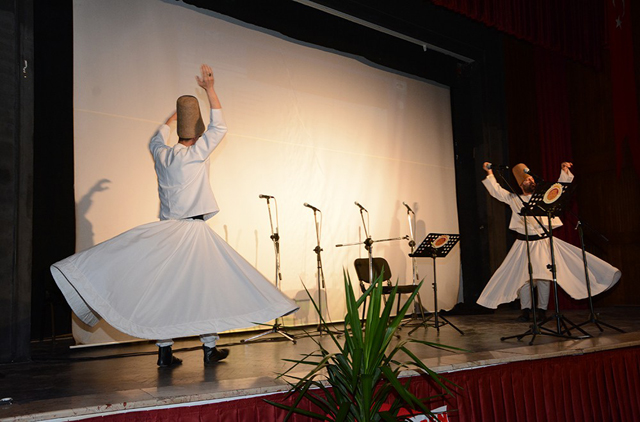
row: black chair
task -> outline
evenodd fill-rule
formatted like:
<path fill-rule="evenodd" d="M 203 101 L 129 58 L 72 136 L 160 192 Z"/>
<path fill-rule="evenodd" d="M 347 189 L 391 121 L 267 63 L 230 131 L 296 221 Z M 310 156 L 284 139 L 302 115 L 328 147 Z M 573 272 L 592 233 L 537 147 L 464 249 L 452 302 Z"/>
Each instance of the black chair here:
<path fill-rule="evenodd" d="M 385 258 L 377 257 L 373 257 L 373 275 L 374 281 L 381 274 L 383 274 L 383 282 L 385 283 L 382 287 L 382 295 L 389 295 L 393 288 L 391 281 L 392 273 L 388 263 Z M 354 263 L 357 276 L 360 282 L 360 286 L 363 293 L 367 290 L 371 282 L 369 279 L 369 258 L 357 258 Z M 397 313 L 400 309 L 401 297 L 402 294 L 411 294 L 419 287 L 416 285 L 398 285 L 397 294 Z M 362 319 L 365 320 L 366 300 L 365 298 L 362 314 Z"/>

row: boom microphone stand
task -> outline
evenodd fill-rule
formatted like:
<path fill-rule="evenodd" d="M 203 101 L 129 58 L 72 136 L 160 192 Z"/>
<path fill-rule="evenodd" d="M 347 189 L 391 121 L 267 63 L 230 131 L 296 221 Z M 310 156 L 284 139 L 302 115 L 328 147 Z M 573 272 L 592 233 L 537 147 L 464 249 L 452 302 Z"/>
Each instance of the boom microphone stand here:
<path fill-rule="evenodd" d="M 360 204 L 356 200 L 355 205 L 359 207 L 359 210 L 366 238 L 364 242 L 360 242 L 345 244 L 337 244 L 336 247 L 352 246 L 357 245 L 364 244 L 365 249 L 368 253 L 369 267 L 369 277 L 370 283 L 374 283 L 373 272 L 373 255 L 372 251 L 374 243 L 398 240 L 408 239 L 408 236 L 376 240 L 372 239 L 369 233 L 368 226 L 369 214 L 367 210 Z M 364 213 L 367 213 L 367 222 L 365 222 Z"/>
<path fill-rule="evenodd" d="M 281 291 L 281 283 L 282 277 L 280 269 L 280 254 L 278 226 L 277 202 L 274 196 L 260 194 L 258 198 L 266 199 L 268 209 L 271 231 L 270 239 L 273 241 L 275 253 L 275 284 L 277 289 Z M 279 318 L 276 318 L 274 324 L 270 330 L 240 341 L 244 343 L 257 339 L 269 334 L 278 334 L 296 344 L 296 340 L 291 336 L 286 333 L 283 325 L 278 322 Z M 275 231 L 274 228 L 270 203 L 270 199 L 274 199 L 275 206 L 276 222 Z"/>

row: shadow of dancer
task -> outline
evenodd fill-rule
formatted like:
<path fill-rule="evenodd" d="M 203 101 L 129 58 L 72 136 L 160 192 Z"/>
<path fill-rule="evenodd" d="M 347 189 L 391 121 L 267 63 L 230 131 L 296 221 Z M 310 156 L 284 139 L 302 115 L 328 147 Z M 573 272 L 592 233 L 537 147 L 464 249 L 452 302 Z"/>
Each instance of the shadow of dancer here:
<path fill-rule="evenodd" d="M 93 203 L 93 197 L 95 193 L 102 192 L 110 188 L 106 185 L 112 181 L 105 179 L 101 179 L 93 185 L 85 195 L 77 202 L 76 209 L 76 228 L 77 232 L 76 251 L 83 251 L 95 245 L 94 237 L 93 226 L 86 216 Z"/>

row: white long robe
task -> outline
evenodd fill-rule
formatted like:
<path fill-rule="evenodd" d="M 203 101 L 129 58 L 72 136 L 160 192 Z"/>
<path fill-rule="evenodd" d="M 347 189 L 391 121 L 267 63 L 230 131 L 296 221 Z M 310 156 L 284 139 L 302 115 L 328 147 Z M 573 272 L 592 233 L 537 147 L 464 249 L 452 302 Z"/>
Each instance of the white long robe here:
<path fill-rule="evenodd" d="M 478 299 L 477 303 L 488 308 L 497 308 L 498 304 L 510 302 L 516 299 L 519 291 L 529 280 L 528 264 L 526 253 L 526 241 L 516 240 L 503 262 L 493 275 Z M 553 236 L 554 252 L 558 284 L 574 299 L 583 299 L 588 296 L 582 250 Z M 592 296 L 603 292 L 615 285 L 621 276 L 621 271 L 591 254 L 587 253 L 587 260 Z M 482 181 L 491 196 L 510 206 L 512 213 L 509 228 L 521 234 L 525 234 L 525 219 L 518 214 L 523 205 L 518 196 L 502 188 L 491 174 Z M 552 275 L 547 265 L 551 263 L 550 240 L 548 238 L 529 242 L 532 268 L 534 280 L 552 280 Z M 533 217 L 527 217 L 528 231 L 530 236 L 541 235 L 545 233 Z M 573 174 L 561 172 L 559 182 L 572 182 Z M 554 229 L 563 225 L 558 217 L 554 217 L 551 222 Z M 548 219 L 543 217 L 538 219 L 548 228 Z M 527 203 L 531 196 L 519 195 Z"/>
<path fill-rule="evenodd" d="M 220 110 L 212 110 L 210 125 L 205 133 L 191 148 L 179 144 L 171 148 L 165 145 L 169 127 L 163 124 L 151 141 L 150 147 L 156 166 L 161 204 L 160 221 L 139 226 L 52 265 L 50 271 L 74 312 L 82 321 L 91 326 L 98 322 L 97 314 L 118 330 L 135 337 L 149 339 L 164 339 L 197 335 L 247 327 L 297 311 L 297 305 L 286 297 L 210 228 L 204 220 L 184 219 L 201 214 L 207 220 L 219 210 L 209 184 L 208 157 L 225 135 L 226 127 Z"/>

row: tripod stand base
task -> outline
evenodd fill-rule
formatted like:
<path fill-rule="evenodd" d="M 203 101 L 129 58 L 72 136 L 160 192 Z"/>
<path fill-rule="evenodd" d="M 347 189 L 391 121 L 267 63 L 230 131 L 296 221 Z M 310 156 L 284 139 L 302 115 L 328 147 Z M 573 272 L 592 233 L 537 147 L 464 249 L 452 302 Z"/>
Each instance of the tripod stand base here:
<path fill-rule="evenodd" d="M 404 321 L 400 324 L 399 329 L 406 327 L 423 326 L 421 325 L 428 321 L 428 320 L 431 315 L 425 309 L 422 305 L 420 294 L 418 293 L 417 298 L 416 296 L 417 303 L 414 303 L 414 309 L 408 321 Z"/>
<path fill-rule="evenodd" d="M 287 334 L 282 325 L 276 322 L 270 330 L 264 332 L 246 339 L 241 340 L 241 343 L 246 343 L 251 341 L 256 340 L 270 334 L 278 334 L 290 341 L 296 344 L 296 339 L 288 334 Z"/>
<path fill-rule="evenodd" d="M 422 326 L 423 324 L 427 323 L 432 314 L 428 313 L 417 314 L 413 313 L 407 320 L 407 318 L 400 324 L 399 328 L 410 327 Z"/>
<path fill-rule="evenodd" d="M 592 336 L 565 317 L 557 311 L 551 316 L 545 319 L 540 325 L 541 327 L 545 324 L 555 319 L 556 325 L 556 333 L 562 335 L 565 333 L 569 338 L 576 339 L 590 338 Z M 570 326 L 574 329 L 579 331 L 584 335 L 581 337 L 576 337 L 571 335 Z"/>
<path fill-rule="evenodd" d="M 578 339 L 584 339 L 592 337 L 559 313 L 554 313 L 554 315 L 548 317 L 540 323 L 538 324 L 534 317 L 534 322 L 527 331 L 521 334 L 505 337 L 501 337 L 501 342 L 510 339 L 515 338 L 519 341 L 523 338 L 531 334 L 532 338 L 528 345 L 533 345 L 533 344 L 537 335 L 545 335 L 560 338 L 577 340 Z M 542 326 L 552 320 L 556 320 L 557 332 Z M 568 325 L 584 334 L 583 336 L 572 336 Z"/>
<path fill-rule="evenodd" d="M 316 331 L 321 335 L 324 333 L 333 334 L 338 336 L 344 334 L 344 332 L 343 331 L 335 330 L 330 329 L 329 327 L 321 324 L 317 326 Z"/>
<path fill-rule="evenodd" d="M 601 325 L 615 330 L 621 333 L 625 333 L 625 331 L 610 324 L 606 323 L 600 319 L 598 313 L 590 312 L 589 319 L 577 325 L 576 327 L 581 327 L 587 324 L 594 324 L 598 328 L 600 332 L 604 331 Z"/>
<path fill-rule="evenodd" d="M 439 311 L 437 311 L 432 314 L 428 315 L 425 320 L 408 333 L 410 335 L 415 331 L 421 327 L 435 327 L 439 334 L 439 328 L 442 326 L 449 325 L 457 331 L 462 335 L 465 333 L 462 331 L 452 323 L 448 319 L 443 316 L 439 314 Z M 432 317 L 434 318 L 434 322 L 429 322 Z"/>

